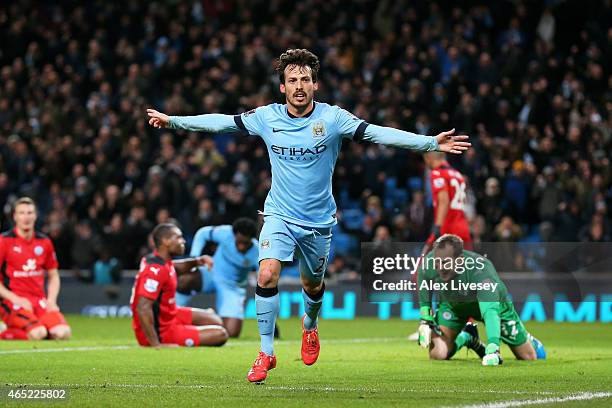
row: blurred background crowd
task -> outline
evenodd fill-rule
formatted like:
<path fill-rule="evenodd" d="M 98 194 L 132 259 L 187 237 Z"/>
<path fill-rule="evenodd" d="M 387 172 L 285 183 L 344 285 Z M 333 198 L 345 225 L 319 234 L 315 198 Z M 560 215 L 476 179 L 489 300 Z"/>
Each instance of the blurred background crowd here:
<path fill-rule="evenodd" d="M 257 138 L 241 134 L 213 135 L 157 130 L 147 126 L 145 108 L 153 107 L 170 114 L 237 113 L 272 102 L 282 102 L 273 61 L 287 48 L 309 48 L 321 58 L 319 100 L 341 106 L 369 122 L 429 135 L 453 128 L 472 137 L 473 149 L 450 162 L 469 179 L 468 214 L 475 241 L 610 241 L 612 198 L 612 76 L 608 68 L 612 57 L 611 1 L 509 1 L 303 0 L 298 2 L 277 0 L 123 1 L 64 1 L 57 4 L 25 0 L 4 3 L 0 7 L 0 193 L 3 229 L 10 228 L 10 203 L 18 196 L 29 195 L 39 203 L 40 228 L 53 239 L 62 268 L 87 271 L 97 266 L 116 271 L 135 268 L 141 254 L 147 250 L 147 234 L 156 223 L 176 218 L 189 238 L 200 226 L 230 223 L 238 216 L 257 217 L 270 186 L 270 170 L 264 143 Z M 334 190 L 339 210 L 329 274 L 350 274 L 359 258 L 359 241 L 423 241 L 430 232 L 432 222 L 428 175 L 420 155 L 383 146 L 345 142 L 334 176 Z"/>

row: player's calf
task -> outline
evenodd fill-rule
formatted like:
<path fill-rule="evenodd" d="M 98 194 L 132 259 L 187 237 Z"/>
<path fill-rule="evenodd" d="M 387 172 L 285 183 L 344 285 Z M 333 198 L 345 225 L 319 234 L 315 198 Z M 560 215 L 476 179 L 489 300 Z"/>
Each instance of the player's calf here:
<path fill-rule="evenodd" d="M 511 349 L 517 359 L 522 360 L 529 360 L 546 359 L 546 352 L 542 343 L 536 338 L 529 334 L 526 342 L 519 346 L 510 347 Z"/>
<path fill-rule="evenodd" d="M 258 274 L 258 278 L 257 282 L 260 287 L 265 288 L 272 288 L 277 287 L 278 282 L 280 274 L 281 266 L 280 260 L 272 259 L 263 259 L 260 263 Z"/>

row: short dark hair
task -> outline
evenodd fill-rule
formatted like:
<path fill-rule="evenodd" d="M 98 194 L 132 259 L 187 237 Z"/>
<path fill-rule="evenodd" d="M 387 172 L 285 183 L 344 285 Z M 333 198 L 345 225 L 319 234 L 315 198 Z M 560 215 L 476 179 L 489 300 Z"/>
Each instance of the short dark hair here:
<path fill-rule="evenodd" d="M 436 239 L 433 245 L 433 250 L 445 248 L 448 244 L 452 247 L 453 251 L 453 256 L 457 257 L 461 255 L 464 248 L 464 244 L 462 239 L 458 236 L 453 234 L 445 234 Z"/>
<path fill-rule="evenodd" d="M 248 237 L 254 238 L 257 234 L 257 224 L 251 219 L 244 217 L 236 219 L 232 226 L 233 234 L 239 233 Z"/>
<path fill-rule="evenodd" d="M 32 198 L 24 196 L 25 197 L 21 197 L 15 201 L 12 207 L 12 214 L 14 214 L 16 209 L 18 205 L 26 204 L 27 205 L 31 205 L 35 207 L 36 210 L 37 208 L 36 204 Z"/>
<path fill-rule="evenodd" d="M 287 66 L 292 65 L 303 66 L 307 66 L 311 68 L 313 82 L 317 82 L 317 78 L 320 65 L 318 57 L 311 52 L 305 49 L 287 49 L 279 58 L 276 67 L 276 71 L 279 77 L 280 82 L 284 85 L 285 79 L 284 72 Z"/>
<path fill-rule="evenodd" d="M 162 242 L 162 240 L 168 238 L 174 229 L 178 229 L 177 225 L 170 223 L 163 223 L 156 226 L 153 231 L 152 234 L 153 241 L 156 248 L 159 248 Z"/>

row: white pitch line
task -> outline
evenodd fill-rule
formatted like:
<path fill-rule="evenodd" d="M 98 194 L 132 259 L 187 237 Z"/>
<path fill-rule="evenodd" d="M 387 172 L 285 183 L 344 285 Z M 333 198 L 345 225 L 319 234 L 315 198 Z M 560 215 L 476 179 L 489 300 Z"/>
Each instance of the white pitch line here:
<path fill-rule="evenodd" d="M 584 393 L 573 394 L 563 397 L 552 397 L 528 400 L 519 400 L 501 401 L 488 403 L 469 405 L 463 405 L 458 407 L 465 408 L 505 408 L 518 407 L 530 405 L 535 405 L 557 403 L 562 403 L 572 401 L 584 401 L 611 397 L 612 393 L 608 392 L 582 392 Z"/>
<path fill-rule="evenodd" d="M 118 350 L 122 350 L 135 348 L 135 346 L 122 345 L 124 346 L 102 346 L 80 347 L 49 348 L 33 349 L 22 349 L 4 350 L 0 350 L 0 354 L 17 354 L 40 353 L 53 353 L 62 352 L 85 351 L 95 351 Z"/>

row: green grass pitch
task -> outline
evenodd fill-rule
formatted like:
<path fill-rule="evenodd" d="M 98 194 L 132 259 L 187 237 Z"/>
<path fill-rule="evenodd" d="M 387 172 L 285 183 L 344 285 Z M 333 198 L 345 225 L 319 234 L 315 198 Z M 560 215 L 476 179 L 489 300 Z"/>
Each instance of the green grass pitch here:
<path fill-rule="evenodd" d="M 517 362 L 507 348 L 503 348 L 504 364 L 499 367 L 482 367 L 474 354 L 462 351 L 450 362 L 429 361 L 425 352 L 405 337 L 416 328 L 416 323 L 397 320 L 382 321 L 363 318 L 352 321 L 321 320 L 320 325 L 322 347 L 319 361 L 312 367 L 305 367 L 299 358 L 301 327 L 298 319 L 279 321 L 282 339 L 276 346 L 279 366 L 270 372 L 266 383 L 259 386 L 246 382 L 246 373 L 258 352 L 258 336 L 255 321 L 246 321 L 241 339 L 231 340 L 223 348 L 173 348 L 157 350 L 136 347 L 128 319 L 102 319 L 68 316 L 75 337 L 67 342 L 0 342 L 0 406 L 48 406 L 49 402 L 13 401 L 6 397 L 8 389 L 16 387 L 68 387 L 69 400 L 51 404 L 55 406 L 131 406 L 146 407 L 177 406 L 229 407 L 344 406 L 412 406 L 416 407 L 453 406 L 505 407 L 530 405 L 545 406 L 612 406 L 612 331 L 609 324 L 586 324 L 527 323 L 527 328 L 544 342 L 549 357 L 547 361 Z"/>

